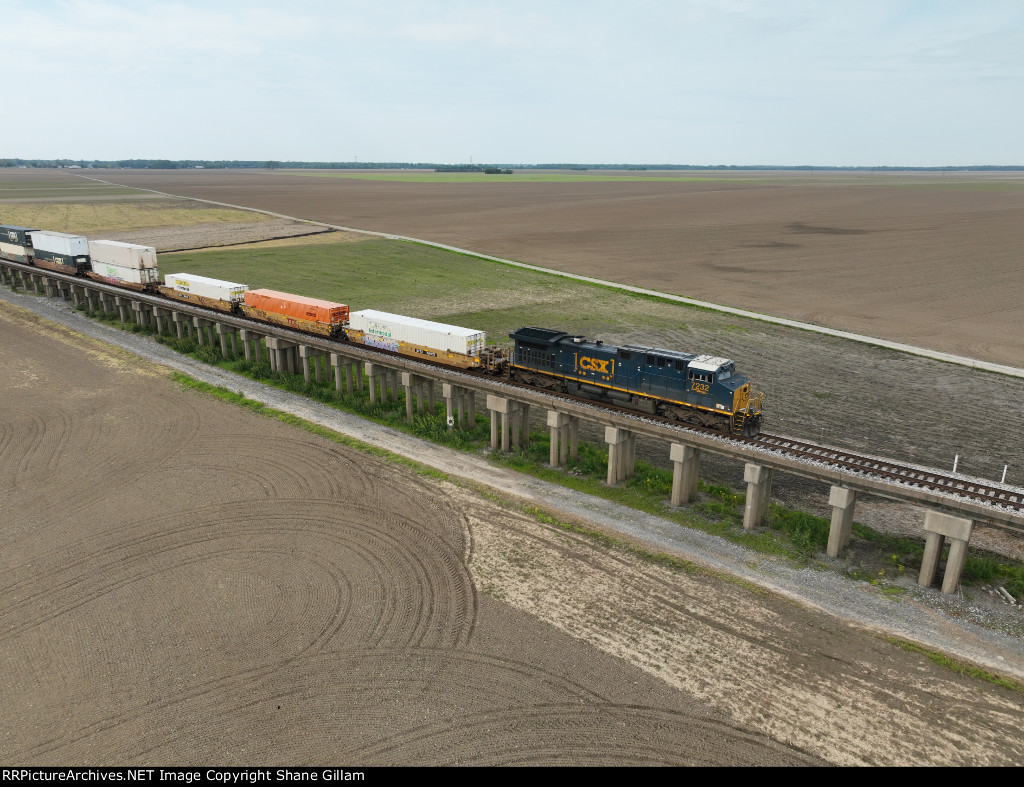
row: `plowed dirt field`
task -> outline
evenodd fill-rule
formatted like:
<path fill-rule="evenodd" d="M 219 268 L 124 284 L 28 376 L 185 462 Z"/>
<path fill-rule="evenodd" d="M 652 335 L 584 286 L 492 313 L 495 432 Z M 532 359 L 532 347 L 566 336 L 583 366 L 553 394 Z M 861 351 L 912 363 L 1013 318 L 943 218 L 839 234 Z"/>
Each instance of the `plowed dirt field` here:
<path fill-rule="evenodd" d="M 460 486 L 416 475 L 378 458 L 179 387 L 159 367 L 0 302 L 0 653 L 5 701 L 0 709 L 0 761 L 17 765 L 188 764 L 695 764 L 699 765 L 896 764 L 1024 764 L 1024 747 L 1012 732 L 1024 723 L 1021 694 L 962 676 L 812 609 L 705 572 L 677 573 L 498 505 Z"/>
<path fill-rule="evenodd" d="M 91 173 L 110 182 L 258 208 L 349 227 L 416 237 L 515 260 L 1010 365 L 1024 366 L 1024 311 L 1020 303 L 1024 253 L 1024 176 L 1020 173 L 848 173 L 712 172 L 685 179 L 672 175 L 625 173 L 621 181 L 515 182 L 513 174 L 495 182 L 400 182 L 263 171 L 117 171 Z"/>

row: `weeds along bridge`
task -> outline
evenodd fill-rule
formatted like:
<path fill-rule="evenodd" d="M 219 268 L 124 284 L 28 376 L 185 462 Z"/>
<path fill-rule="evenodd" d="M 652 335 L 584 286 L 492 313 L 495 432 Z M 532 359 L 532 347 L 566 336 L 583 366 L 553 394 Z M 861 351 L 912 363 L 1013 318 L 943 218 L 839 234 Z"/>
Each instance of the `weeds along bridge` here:
<path fill-rule="evenodd" d="M 920 507 L 926 547 L 919 583 L 928 587 L 934 582 L 946 538 L 951 543 L 942 585 L 943 592 L 952 593 L 958 584 L 974 523 L 979 521 L 1024 534 L 1024 490 L 927 469 L 768 435 L 753 439 L 735 438 L 520 385 L 503 380 L 306 333 L 107 284 L 0 259 L 0 282 L 117 316 L 120 320 L 193 339 L 201 346 L 218 346 L 224 356 L 243 354 L 247 360 L 261 362 L 265 353 L 272 369 L 319 381 L 332 372 L 338 392 L 368 389 L 370 401 L 398 401 L 402 392 L 408 419 L 428 408 L 433 413 L 438 391 L 445 401 L 449 428 L 462 428 L 475 421 L 479 394 L 490 417 L 492 450 L 506 452 L 529 443 L 531 414 L 543 415 L 551 436 L 550 466 L 561 467 L 577 455 L 581 421 L 602 429 L 608 450 L 607 484 L 622 484 L 634 474 L 637 436 L 667 444 L 673 468 L 672 506 L 690 503 L 696 491 L 701 455 L 708 452 L 743 462 L 747 489 L 743 528 L 753 530 L 763 523 L 774 473 L 786 473 L 830 484 L 832 518 L 827 552 L 832 557 L 840 556 L 850 539 L 857 495 L 870 494 Z"/>

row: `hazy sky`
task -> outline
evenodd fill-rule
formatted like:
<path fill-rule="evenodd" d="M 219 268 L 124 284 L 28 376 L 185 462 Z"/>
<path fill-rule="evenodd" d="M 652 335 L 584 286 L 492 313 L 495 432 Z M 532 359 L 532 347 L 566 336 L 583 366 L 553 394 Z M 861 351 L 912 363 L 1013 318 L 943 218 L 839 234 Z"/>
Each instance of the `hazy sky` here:
<path fill-rule="evenodd" d="M 862 0 L 620 0 L 334 0 L 323 2 L 88 0 L 6 0 L 1 7 L 5 31 L 0 71 L 7 98 L 0 157 L 167 158 L 513 163 L 628 163 L 882 165 L 1024 164 L 1024 1 Z"/>

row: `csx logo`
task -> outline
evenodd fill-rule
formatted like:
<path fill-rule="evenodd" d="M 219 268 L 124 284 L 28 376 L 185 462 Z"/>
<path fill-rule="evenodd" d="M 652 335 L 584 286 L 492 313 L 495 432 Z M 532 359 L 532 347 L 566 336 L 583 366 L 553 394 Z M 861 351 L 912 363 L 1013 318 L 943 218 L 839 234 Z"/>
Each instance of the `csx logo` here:
<path fill-rule="evenodd" d="M 610 374 L 608 367 L 610 359 L 597 359 L 586 357 L 581 357 L 578 362 L 578 368 L 583 370 L 596 372 L 603 374 Z"/>

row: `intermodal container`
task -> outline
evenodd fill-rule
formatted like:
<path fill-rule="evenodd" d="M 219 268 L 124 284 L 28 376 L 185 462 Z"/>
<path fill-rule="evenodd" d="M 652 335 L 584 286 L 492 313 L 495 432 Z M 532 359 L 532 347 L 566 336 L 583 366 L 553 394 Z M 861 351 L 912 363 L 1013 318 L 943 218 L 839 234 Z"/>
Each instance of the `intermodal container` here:
<path fill-rule="evenodd" d="M 478 355 L 486 345 L 486 333 L 483 331 L 373 310 L 363 310 L 351 313 L 349 327 L 363 332 L 365 343 L 397 351 L 397 347 L 389 346 L 396 342 L 418 345 L 423 347 L 471 356 Z"/>
<path fill-rule="evenodd" d="M 165 274 L 165 286 L 180 292 L 195 294 L 201 297 L 234 302 L 242 301 L 245 293 L 248 289 L 248 285 L 226 281 L 185 273 Z"/>
<path fill-rule="evenodd" d="M 88 241 L 89 252 L 94 263 L 98 260 L 103 263 L 107 263 L 122 267 L 140 269 L 157 267 L 157 255 L 154 247 L 109 240 Z"/>
<path fill-rule="evenodd" d="M 79 257 L 89 255 L 89 245 L 87 237 L 64 233 L 49 231 L 38 231 L 34 230 L 29 232 L 35 251 L 49 252 L 67 257 Z"/>
<path fill-rule="evenodd" d="M 32 228 L 13 225 L 0 225 L 0 242 L 7 243 L 22 247 L 30 247 L 32 243 L 29 233 L 38 231 Z"/>
<path fill-rule="evenodd" d="M 31 244 L 24 246 L 0 241 L 0 258 L 21 262 L 27 262 L 32 255 L 32 249 Z M 0 235 L 1 238 L 6 236 Z"/>
<path fill-rule="evenodd" d="M 246 306 L 287 317 L 296 319 L 333 325 L 341 325 L 348 321 L 349 309 L 347 305 L 304 296 L 265 289 L 247 290 L 244 294 L 244 302 Z"/>
<path fill-rule="evenodd" d="M 158 283 L 157 268 L 125 266 L 104 262 L 100 262 L 92 257 L 91 262 L 91 268 L 94 273 L 107 278 L 113 283 L 126 282 L 143 285 Z"/>

